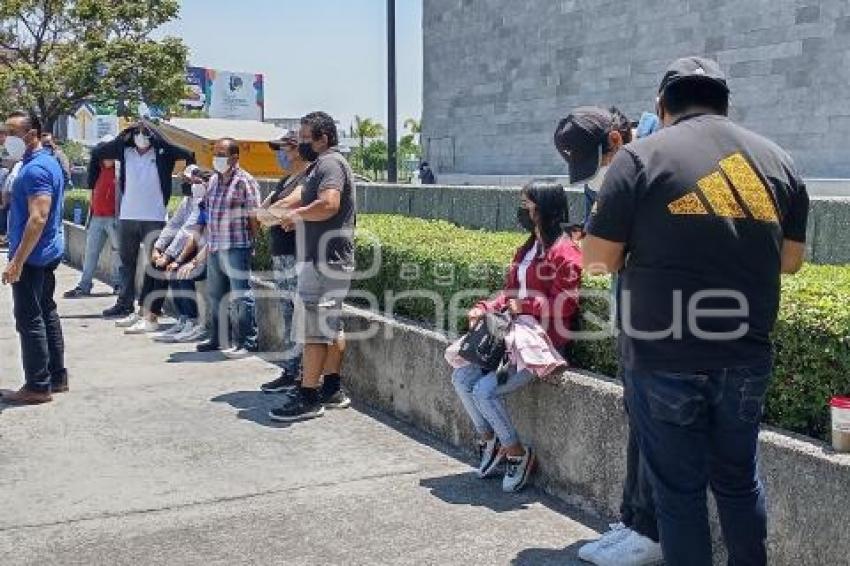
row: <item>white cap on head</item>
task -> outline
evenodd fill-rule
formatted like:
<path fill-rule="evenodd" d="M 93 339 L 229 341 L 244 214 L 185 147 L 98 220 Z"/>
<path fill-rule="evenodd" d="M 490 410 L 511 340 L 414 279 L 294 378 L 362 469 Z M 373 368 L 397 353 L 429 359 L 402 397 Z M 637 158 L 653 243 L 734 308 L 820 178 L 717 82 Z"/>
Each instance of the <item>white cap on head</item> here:
<path fill-rule="evenodd" d="M 198 166 L 194 164 L 189 164 L 191 165 L 187 165 L 183 172 L 183 176 L 189 178 L 196 174 L 200 173 L 200 170 Z"/>

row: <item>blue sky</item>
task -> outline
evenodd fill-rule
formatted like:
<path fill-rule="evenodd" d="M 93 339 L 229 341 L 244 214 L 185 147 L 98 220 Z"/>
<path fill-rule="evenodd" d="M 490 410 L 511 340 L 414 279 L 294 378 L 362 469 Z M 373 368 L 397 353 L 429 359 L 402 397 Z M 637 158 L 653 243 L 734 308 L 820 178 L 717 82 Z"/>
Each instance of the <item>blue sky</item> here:
<path fill-rule="evenodd" d="M 297 117 L 313 110 L 325 110 L 348 127 L 355 114 L 375 118 L 386 126 L 386 0 L 240 0 L 229 2 L 202 0 L 182 0 L 180 18 L 164 27 L 160 33 L 181 37 L 190 49 L 189 64 L 232 71 L 263 73 L 265 77 L 266 117 Z M 422 0 L 397 0 L 397 51 L 399 128 L 406 117 L 421 118 L 422 66 Z"/>

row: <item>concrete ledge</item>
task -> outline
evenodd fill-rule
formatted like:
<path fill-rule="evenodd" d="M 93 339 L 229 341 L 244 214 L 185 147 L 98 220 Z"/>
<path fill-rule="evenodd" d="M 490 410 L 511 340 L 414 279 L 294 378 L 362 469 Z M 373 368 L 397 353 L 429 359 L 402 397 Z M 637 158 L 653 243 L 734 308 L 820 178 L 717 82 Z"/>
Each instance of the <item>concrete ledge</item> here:
<path fill-rule="evenodd" d="M 569 371 L 561 384 L 536 383 L 510 398 L 509 407 L 523 439 L 535 446 L 540 460 L 535 482 L 550 493 L 597 513 L 613 517 L 618 511 L 625 468 L 625 445 L 627 430 L 620 386 L 609 379 L 577 371 Z M 850 537 L 845 536 L 846 525 L 850 524 L 850 456 L 834 454 L 826 444 L 768 429 L 761 436 L 761 470 L 768 489 L 770 562 L 774 566 L 845 564 L 850 553 Z M 445 336 L 361 310 L 348 309 L 347 328 L 356 331 L 371 329 L 377 333 L 369 339 L 349 341 L 345 374 L 353 396 L 460 447 L 472 447 L 472 428 L 450 384 L 450 370 L 442 356 L 448 341 Z"/>

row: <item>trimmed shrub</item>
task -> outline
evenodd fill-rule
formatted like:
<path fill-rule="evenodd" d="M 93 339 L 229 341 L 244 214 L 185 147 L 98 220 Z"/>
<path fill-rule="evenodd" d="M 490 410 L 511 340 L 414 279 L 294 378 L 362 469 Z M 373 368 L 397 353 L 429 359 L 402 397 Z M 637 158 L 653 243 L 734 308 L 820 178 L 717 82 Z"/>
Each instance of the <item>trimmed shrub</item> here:
<path fill-rule="evenodd" d="M 451 318 L 448 309 L 455 297 L 462 296 L 458 303 L 458 312 L 463 313 L 479 298 L 490 295 L 502 287 L 506 269 L 516 249 L 524 240 L 523 234 L 464 229 L 444 221 L 419 219 L 392 215 L 363 214 L 358 216 L 356 251 L 359 271 L 367 271 L 380 256 L 380 263 L 376 275 L 354 282 L 355 292 L 367 292 L 377 298 L 379 309 L 443 329 L 463 329 L 464 317 Z M 774 335 L 776 358 L 775 377 L 768 394 L 765 418 L 767 423 L 793 431 L 824 439 L 829 435 L 829 399 L 834 395 L 850 395 L 850 308 L 846 299 L 850 294 L 850 266 L 807 266 L 797 276 L 783 276 L 781 305 Z M 600 340 L 576 342 L 571 355 L 576 366 L 607 375 L 616 375 L 617 366 L 615 342 L 605 322 L 609 319 L 606 301 L 599 297 L 582 297 L 582 318 L 578 330 L 608 330 L 608 336 Z M 264 234 L 258 242 L 254 262 L 257 270 L 270 270 L 267 239 Z M 73 204 L 79 202 L 87 212 L 88 191 L 69 191 L 66 202 L 66 218 L 73 214 Z M 610 277 L 585 277 L 583 288 L 610 294 Z"/>

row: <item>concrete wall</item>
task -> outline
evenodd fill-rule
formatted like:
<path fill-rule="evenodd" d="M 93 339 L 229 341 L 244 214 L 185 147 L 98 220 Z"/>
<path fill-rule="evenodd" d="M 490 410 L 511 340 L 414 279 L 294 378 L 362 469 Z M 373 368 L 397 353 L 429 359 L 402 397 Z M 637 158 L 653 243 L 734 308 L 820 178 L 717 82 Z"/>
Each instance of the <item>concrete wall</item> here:
<path fill-rule="evenodd" d="M 524 441 L 533 444 L 540 460 L 534 482 L 547 491 L 589 511 L 611 517 L 617 515 L 625 470 L 625 443 L 628 428 L 624 416 L 621 386 L 608 378 L 579 371 L 569 371 L 559 384 L 536 383 L 510 398 L 509 407 Z M 347 386 L 356 399 L 393 415 L 456 446 L 473 448 L 473 430 L 452 388 L 449 369 L 442 356 L 449 340 L 442 334 L 405 324 L 359 309 L 347 308 L 346 328 L 349 342 L 344 371 Z M 850 455 L 837 455 L 824 443 L 767 430 L 761 436 L 761 470 L 769 492 L 770 534 L 770 564 L 777 566 L 822 565 L 844 564 L 850 553 L 850 537 L 845 536 L 846 525 L 850 524 Z M 255 280 L 257 314 L 262 350 L 276 351 L 281 345 L 282 327 L 278 301 L 268 292 L 270 285 Z M 85 233 L 81 227 L 66 223 L 67 260 L 78 267 L 83 257 Z M 105 254 L 99 265 L 99 278 L 109 275 Z M 715 563 L 723 564 L 722 552 Z M 718 523 L 714 518 L 715 537 Z"/>
<path fill-rule="evenodd" d="M 424 65 L 422 138 L 427 157 L 439 176 L 444 173 L 489 174 L 563 174 L 565 165 L 552 148 L 552 135 L 557 121 L 576 105 L 617 105 L 636 120 L 642 111 L 653 110 L 657 87 L 668 64 L 678 57 L 703 54 L 718 60 L 729 77 L 733 117 L 748 127 L 771 138 L 790 151 L 806 176 L 850 177 L 850 151 L 844 141 L 850 122 L 850 100 L 845 91 L 850 79 L 850 4 L 845 0 L 637 0 L 622 2 L 583 0 L 427 0 L 423 13 Z"/>
<path fill-rule="evenodd" d="M 617 515 L 625 469 L 625 443 L 627 432 L 620 386 L 605 378 L 571 370 L 559 385 L 538 382 L 510 398 L 509 405 L 523 440 L 533 445 L 539 457 L 539 469 L 534 481 L 546 490 L 570 502 L 606 516 Z M 350 339 L 346 359 L 347 384 L 355 398 L 385 411 L 457 446 L 473 448 L 472 428 L 450 384 L 450 371 L 442 356 L 448 342 L 445 336 L 351 308 L 346 332 L 374 329 L 377 334 L 364 340 Z M 825 444 L 766 430 L 761 437 L 761 470 L 768 489 L 770 562 L 774 566 L 846 564 L 850 549 L 850 539 L 845 533 L 850 516 L 850 456 L 835 455 Z M 724 563 L 720 552 L 715 563 Z"/>

